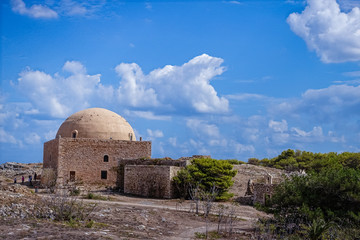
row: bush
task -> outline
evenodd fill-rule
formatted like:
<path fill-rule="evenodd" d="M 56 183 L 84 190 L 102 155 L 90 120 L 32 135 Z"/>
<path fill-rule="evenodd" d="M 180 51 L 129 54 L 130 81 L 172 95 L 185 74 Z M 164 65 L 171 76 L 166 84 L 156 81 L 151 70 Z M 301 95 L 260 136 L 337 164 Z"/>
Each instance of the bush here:
<path fill-rule="evenodd" d="M 328 235 L 339 236 L 346 232 L 351 233 L 354 239 L 359 238 L 360 234 L 357 230 L 360 223 L 360 170 L 353 169 L 340 166 L 323 168 L 318 172 L 314 171 L 305 176 L 295 176 L 286 180 L 277 186 L 268 207 L 261 209 L 274 214 L 274 218 L 263 223 L 269 227 L 272 223 L 275 227 L 274 234 L 302 236 L 305 239 L 321 239 Z M 337 239 L 344 239 L 342 236 Z"/>
<path fill-rule="evenodd" d="M 225 161 L 218 160 L 206 158 L 202 158 L 200 159 L 193 159 L 190 164 L 183 169 L 178 172 L 177 176 L 174 177 L 173 180 L 179 192 L 182 197 L 189 198 L 189 190 L 197 185 L 203 192 L 210 192 L 214 185 L 218 193 L 217 200 L 226 200 L 233 196 L 227 192 L 228 190 L 233 184 L 232 178 L 236 175 L 236 170 L 232 170 L 233 166 L 229 162 Z"/>
<path fill-rule="evenodd" d="M 45 218 L 50 218 L 57 221 L 66 221 L 70 223 L 68 224 L 73 224 L 73 221 L 81 221 L 89 218 L 95 209 L 97 205 L 95 204 L 85 204 L 82 200 L 75 198 L 77 197 L 72 197 L 67 194 L 56 194 L 48 198 L 44 198 L 42 203 L 39 207 L 39 210 L 36 217 Z"/>
<path fill-rule="evenodd" d="M 106 201 L 110 199 L 107 197 L 92 193 L 88 193 L 85 197 L 85 199 L 99 200 L 103 200 Z"/>

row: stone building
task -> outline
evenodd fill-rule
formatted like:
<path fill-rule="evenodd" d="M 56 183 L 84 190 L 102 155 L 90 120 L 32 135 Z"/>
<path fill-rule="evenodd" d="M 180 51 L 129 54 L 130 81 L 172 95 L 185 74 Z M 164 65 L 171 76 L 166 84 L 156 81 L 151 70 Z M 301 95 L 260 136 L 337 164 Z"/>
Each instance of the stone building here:
<path fill-rule="evenodd" d="M 43 164 L 43 172 L 42 183 L 46 185 L 49 181 L 48 173 L 53 173 L 54 184 L 59 188 L 75 185 L 94 185 L 98 187 L 109 187 L 118 189 L 124 193 L 147 197 L 166 198 L 170 198 L 174 197 L 174 187 L 172 183 L 172 179 L 177 173 L 181 169 L 190 163 L 190 159 L 210 156 L 196 156 L 174 160 L 168 158 L 162 159 L 151 159 L 151 141 L 137 141 L 133 130 L 129 123 L 123 118 L 117 114 L 108 110 L 99 108 L 92 108 L 77 112 L 66 119 L 59 128 L 55 139 L 49 141 L 44 143 Z"/>
<path fill-rule="evenodd" d="M 151 158 L 151 141 L 137 141 L 133 130 L 129 123 L 119 115 L 109 110 L 98 108 L 92 108 L 77 112 L 66 119 L 59 128 L 55 139 L 49 141 L 44 143 L 43 164 L 43 171 L 52 170 L 55 174 L 57 186 L 63 186 L 73 182 L 85 184 L 94 184 L 115 187 L 118 178 L 116 169 L 119 159 Z"/>

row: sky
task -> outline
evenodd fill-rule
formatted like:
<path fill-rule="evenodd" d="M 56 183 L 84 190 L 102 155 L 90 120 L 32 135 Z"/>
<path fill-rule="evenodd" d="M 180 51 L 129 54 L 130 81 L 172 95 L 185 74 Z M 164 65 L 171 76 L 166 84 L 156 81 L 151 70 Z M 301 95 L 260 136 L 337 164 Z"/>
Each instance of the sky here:
<path fill-rule="evenodd" d="M 121 115 L 131 124 L 137 137 L 152 141 L 152 156 L 176 158 L 200 154 L 209 155 L 217 159 L 235 159 L 246 161 L 250 158 L 273 158 L 288 148 L 316 152 L 360 152 L 360 0 L 258 0 L 229 1 L 225 0 L 172 1 L 56 0 L 7 0 L 1 1 L 0 104 L 0 162 L 42 162 L 43 143 L 54 138 L 61 123 L 70 115 L 86 108 L 99 107 L 108 109 Z"/>

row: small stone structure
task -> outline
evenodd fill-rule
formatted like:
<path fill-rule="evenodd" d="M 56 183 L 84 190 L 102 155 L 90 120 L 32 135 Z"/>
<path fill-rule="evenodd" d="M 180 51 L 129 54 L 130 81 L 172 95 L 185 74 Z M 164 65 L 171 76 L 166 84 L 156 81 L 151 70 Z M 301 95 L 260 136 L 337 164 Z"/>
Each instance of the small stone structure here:
<path fill-rule="evenodd" d="M 118 178 L 117 185 L 120 191 L 128 194 L 132 194 L 146 197 L 165 198 L 171 198 L 175 197 L 175 190 L 171 179 L 176 176 L 177 172 L 189 164 L 192 159 L 197 158 L 202 158 L 207 156 L 194 155 L 193 157 L 181 158 L 177 160 L 173 160 L 168 158 L 162 159 L 119 159 L 118 162 L 119 166 L 118 171 Z"/>
<path fill-rule="evenodd" d="M 256 180 L 249 179 L 246 192 L 244 196 L 238 198 L 237 201 L 243 204 L 249 205 L 253 205 L 255 203 L 259 203 L 265 205 L 270 198 L 271 198 L 275 188 L 281 180 L 280 178 L 274 178 L 272 175 L 268 174 L 267 175 L 262 177 L 263 178 L 254 179 Z"/>

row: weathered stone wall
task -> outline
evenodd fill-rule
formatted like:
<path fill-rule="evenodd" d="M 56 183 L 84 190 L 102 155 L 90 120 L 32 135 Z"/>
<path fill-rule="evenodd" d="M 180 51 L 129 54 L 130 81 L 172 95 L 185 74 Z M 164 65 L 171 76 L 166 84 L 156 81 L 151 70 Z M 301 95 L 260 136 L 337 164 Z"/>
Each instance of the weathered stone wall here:
<path fill-rule="evenodd" d="M 163 198 L 172 198 L 174 194 L 174 190 L 172 184 L 172 179 L 181 168 L 181 167 L 170 166 L 140 165 L 126 165 L 124 168 L 124 193 L 137 195 L 146 197 Z"/>
<path fill-rule="evenodd" d="M 277 184 L 270 184 L 258 183 L 254 183 L 253 185 L 253 189 L 254 193 L 253 198 L 254 203 L 257 203 L 266 204 L 266 202 L 267 198 L 271 198 L 272 195 Z"/>
<path fill-rule="evenodd" d="M 44 143 L 43 160 L 43 168 L 50 168 L 57 169 L 58 165 L 58 154 L 59 150 L 58 147 L 59 143 L 59 139 L 54 139 L 50 141 Z"/>
<path fill-rule="evenodd" d="M 74 138 L 58 138 L 59 146 L 58 174 L 57 184 L 62 185 L 70 182 L 70 171 L 75 172 L 75 181 L 84 184 L 94 184 L 106 186 L 116 186 L 117 175 L 116 168 L 118 165 L 117 158 L 149 158 L 151 155 L 151 142 L 145 141 L 129 141 L 106 139 Z M 107 175 L 106 179 L 101 179 L 101 171 L 107 171 Z M 108 155 L 108 162 L 104 162 L 104 156 Z"/>

